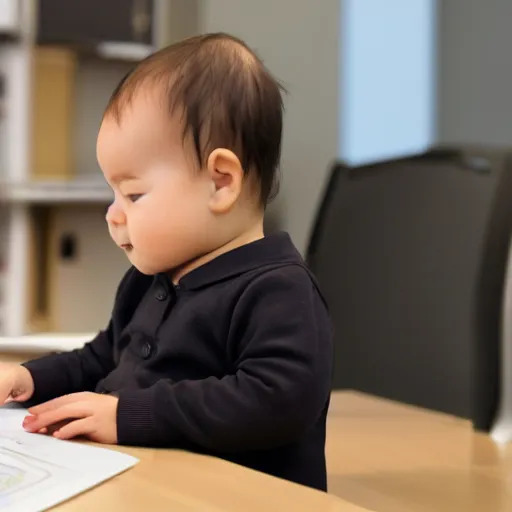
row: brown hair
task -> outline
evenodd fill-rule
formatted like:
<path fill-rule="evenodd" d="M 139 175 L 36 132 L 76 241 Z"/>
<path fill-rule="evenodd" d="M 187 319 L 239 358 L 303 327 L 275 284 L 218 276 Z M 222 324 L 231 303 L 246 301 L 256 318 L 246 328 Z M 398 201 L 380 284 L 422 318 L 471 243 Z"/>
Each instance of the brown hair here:
<path fill-rule="evenodd" d="M 143 60 L 120 82 L 112 95 L 104 115 L 112 115 L 119 121 L 123 110 L 130 102 L 140 85 L 148 83 L 163 85 L 167 106 L 171 115 L 178 109 L 183 111 L 184 132 L 182 137 L 191 136 L 200 167 L 211 151 L 219 146 L 229 149 L 237 154 L 245 173 L 255 172 L 259 180 L 261 202 L 265 205 L 277 189 L 277 172 L 279 167 L 281 148 L 283 105 L 281 94 L 284 89 L 271 75 L 257 56 L 243 41 L 222 32 L 192 37 L 162 49 Z"/>

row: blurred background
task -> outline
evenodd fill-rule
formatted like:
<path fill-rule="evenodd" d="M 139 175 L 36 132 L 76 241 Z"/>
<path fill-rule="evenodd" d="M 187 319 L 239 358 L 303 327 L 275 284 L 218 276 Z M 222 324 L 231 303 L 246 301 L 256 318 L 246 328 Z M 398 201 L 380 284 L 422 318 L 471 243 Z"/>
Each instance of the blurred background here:
<path fill-rule="evenodd" d="M 268 211 L 267 231 L 287 230 L 316 273 L 332 306 L 339 339 L 346 342 L 337 360 L 337 385 L 367 390 L 467 416 L 471 413 L 467 388 L 472 371 L 474 291 L 479 282 L 487 228 L 498 184 L 512 137 L 512 71 L 507 59 L 512 40 L 508 22 L 512 17 L 512 3 L 505 0 L 147 0 L 0 0 L 0 287 L 0 335 L 13 337 L 33 333 L 92 333 L 107 325 L 115 289 L 129 262 L 109 238 L 104 218 L 111 196 L 96 162 L 95 141 L 104 107 L 117 82 L 139 60 L 159 47 L 198 33 L 224 31 L 242 38 L 256 51 L 287 90 L 280 194 Z M 397 180 L 373 180 L 374 186 L 333 202 L 336 219 L 328 214 L 344 168 L 362 178 L 377 169 Z M 502 305 L 499 298 L 506 276 L 501 249 L 490 307 L 486 317 L 489 339 L 496 340 Z M 433 146 L 451 150 L 436 160 L 408 162 L 404 173 L 390 163 L 423 153 Z M 483 152 L 461 160 L 468 146 L 499 152 L 495 158 Z M 499 247 L 508 249 L 509 227 L 501 229 Z M 418 389 L 409 385 L 423 368 L 429 369 Z M 414 363 L 400 360 L 399 354 L 409 354 Z"/>

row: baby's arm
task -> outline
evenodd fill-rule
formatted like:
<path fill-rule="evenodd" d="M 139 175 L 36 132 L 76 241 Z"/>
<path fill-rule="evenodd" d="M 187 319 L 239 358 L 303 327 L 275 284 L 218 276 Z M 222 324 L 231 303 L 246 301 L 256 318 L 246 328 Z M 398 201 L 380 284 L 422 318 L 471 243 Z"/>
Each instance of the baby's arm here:
<path fill-rule="evenodd" d="M 35 391 L 28 405 L 38 404 L 62 395 L 84 391 L 93 391 L 97 383 L 109 373 L 115 366 L 113 355 L 113 325 L 111 320 L 105 330 L 99 332 L 97 336 L 90 342 L 85 344 L 83 348 L 63 353 L 50 355 L 24 363 L 24 365 L 30 372 L 34 381 Z M 121 295 L 126 289 L 133 270 L 131 268 L 124 276 L 118 287 L 114 307 L 115 308 Z"/>
<path fill-rule="evenodd" d="M 45 356 L 41 358 L 29 361 L 23 364 L 30 372 L 34 381 L 34 394 L 30 401 L 30 405 L 38 404 L 62 395 L 83 391 L 92 391 L 99 380 L 108 374 L 114 367 L 112 345 L 112 326 L 110 321 L 108 328 L 102 331 L 90 342 L 85 344 L 83 348 L 67 352 Z"/>
<path fill-rule="evenodd" d="M 212 377 L 202 380 L 188 380 L 175 383 L 163 380 L 148 389 L 122 391 L 119 396 L 117 418 L 118 443 L 123 444 L 163 446 L 171 446 L 185 439 L 214 452 L 231 452 L 272 448 L 299 439 L 316 422 L 326 405 L 330 394 L 332 362 L 332 332 L 327 312 L 307 273 L 301 267 L 289 267 L 284 271 L 267 273 L 255 280 L 240 298 L 235 310 L 232 325 L 238 341 L 234 348 L 237 358 L 233 374 L 218 378 Z"/>

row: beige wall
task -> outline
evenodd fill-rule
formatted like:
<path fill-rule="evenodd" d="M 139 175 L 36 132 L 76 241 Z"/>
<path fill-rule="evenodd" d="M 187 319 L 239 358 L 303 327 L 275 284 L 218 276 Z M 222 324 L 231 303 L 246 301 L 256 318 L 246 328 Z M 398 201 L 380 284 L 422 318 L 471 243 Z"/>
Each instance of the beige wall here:
<path fill-rule="evenodd" d="M 82 60 L 77 68 L 76 87 L 76 100 L 74 142 L 76 159 L 75 166 L 77 174 L 81 176 L 95 176 L 102 180 L 101 172 L 96 157 L 96 138 L 106 105 L 113 91 L 119 82 L 133 66 L 133 64 L 109 61 L 104 62 L 92 60 Z"/>
<path fill-rule="evenodd" d="M 59 260 L 52 270 L 55 287 L 52 291 L 56 300 L 54 314 L 56 330 L 60 332 L 79 332 L 96 331 L 106 326 L 112 310 L 114 295 L 120 280 L 129 264 L 125 254 L 111 241 L 105 222 L 105 207 L 96 205 L 86 207 L 82 206 L 62 206 L 58 208 L 55 227 L 58 239 L 65 234 L 73 234 L 77 242 L 77 258 L 71 261 Z"/>

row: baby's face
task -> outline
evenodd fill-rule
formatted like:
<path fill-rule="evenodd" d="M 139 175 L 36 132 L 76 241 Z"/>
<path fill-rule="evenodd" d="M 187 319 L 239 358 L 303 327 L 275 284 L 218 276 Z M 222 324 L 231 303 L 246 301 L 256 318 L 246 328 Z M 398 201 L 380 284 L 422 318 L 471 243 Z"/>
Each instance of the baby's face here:
<path fill-rule="evenodd" d="M 109 208 L 106 218 L 110 234 L 115 243 L 125 251 L 131 263 L 142 273 L 149 274 L 170 271 L 178 268 L 202 253 L 210 226 L 211 214 L 207 205 L 212 186 L 207 174 L 198 171 L 184 150 L 179 123 L 173 127 L 166 114 L 157 104 L 139 96 L 124 112 L 119 125 L 115 119 L 108 117 L 102 122 L 97 143 L 97 157 L 106 180 L 113 190 L 115 199 Z"/>

